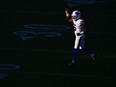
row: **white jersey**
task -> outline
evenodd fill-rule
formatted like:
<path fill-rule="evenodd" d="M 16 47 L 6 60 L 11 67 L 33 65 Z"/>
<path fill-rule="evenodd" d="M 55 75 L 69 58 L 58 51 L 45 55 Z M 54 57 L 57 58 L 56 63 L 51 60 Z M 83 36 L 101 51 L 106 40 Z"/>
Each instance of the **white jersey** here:
<path fill-rule="evenodd" d="M 75 43 L 74 47 L 76 50 L 79 46 L 79 50 L 80 49 L 84 48 L 84 31 L 83 30 L 85 29 L 82 29 L 81 24 L 85 23 L 84 22 L 84 20 L 82 19 L 77 19 L 79 20 L 74 21 L 76 20 L 73 20 L 74 27 L 74 31 L 76 38 L 75 39 Z M 82 34 L 78 36 L 77 33 L 78 33 Z M 80 40 L 80 38 L 81 38 L 81 39 Z"/>
<path fill-rule="evenodd" d="M 77 21 L 73 20 L 74 31 L 77 33 L 79 33 L 83 34 L 84 32 L 81 26 L 80 25 L 84 23 L 84 20 L 82 19 L 78 19 Z"/>

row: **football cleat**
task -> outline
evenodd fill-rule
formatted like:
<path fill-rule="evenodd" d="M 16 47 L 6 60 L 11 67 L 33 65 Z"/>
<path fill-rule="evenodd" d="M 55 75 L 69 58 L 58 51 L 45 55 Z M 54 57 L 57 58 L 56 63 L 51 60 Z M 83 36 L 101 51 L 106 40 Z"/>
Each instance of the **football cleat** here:
<path fill-rule="evenodd" d="M 67 65 L 70 66 L 75 66 L 76 62 L 75 64 L 75 60 L 73 60 Z"/>
<path fill-rule="evenodd" d="M 91 55 L 91 56 L 94 62 L 96 62 L 96 58 L 98 57 L 98 54 L 94 53 L 92 54 Z"/>

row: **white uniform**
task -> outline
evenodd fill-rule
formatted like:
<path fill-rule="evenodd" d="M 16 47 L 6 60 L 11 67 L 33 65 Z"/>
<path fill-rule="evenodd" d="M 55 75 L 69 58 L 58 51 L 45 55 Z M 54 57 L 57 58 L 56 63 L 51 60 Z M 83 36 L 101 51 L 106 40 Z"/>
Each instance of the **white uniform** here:
<path fill-rule="evenodd" d="M 76 59 L 78 56 L 78 49 L 79 49 L 89 55 L 94 59 L 92 60 L 95 60 L 96 54 L 97 53 L 95 53 L 90 50 L 85 48 L 84 45 L 84 39 L 85 35 L 84 37 L 85 25 L 84 27 L 85 24 L 83 19 L 81 19 L 81 12 L 77 10 L 76 10 L 72 12 L 71 17 L 73 21 L 74 32 L 75 36 L 74 50 L 74 52 L 73 56 L 74 54 L 73 58 L 69 64 L 69 66 L 73 65 L 74 63 L 75 65 Z"/>
<path fill-rule="evenodd" d="M 84 48 L 84 32 L 81 26 L 80 25 L 85 21 L 83 19 L 79 19 L 75 21 L 73 18 L 73 23 L 75 36 L 75 42 L 74 47 L 75 49 L 79 48 L 80 49 Z M 82 34 L 78 36 L 77 33 L 78 33 Z"/>

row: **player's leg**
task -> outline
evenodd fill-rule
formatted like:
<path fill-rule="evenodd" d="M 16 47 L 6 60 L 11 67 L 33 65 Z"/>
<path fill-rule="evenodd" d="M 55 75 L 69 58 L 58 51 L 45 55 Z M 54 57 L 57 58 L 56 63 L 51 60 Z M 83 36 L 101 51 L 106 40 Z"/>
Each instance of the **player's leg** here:
<path fill-rule="evenodd" d="M 80 45 L 79 49 L 83 52 L 92 57 L 93 60 L 96 60 L 97 54 L 91 50 L 84 47 L 85 42 L 84 41 L 84 35 L 83 35 L 80 40 Z"/>
<path fill-rule="evenodd" d="M 69 65 L 70 66 L 75 64 L 78 56 L 78 51 L 79 43 L 81 36 L 75 36 L 75 40 L 73 52 L 73 57 L 70 62 Z"/>

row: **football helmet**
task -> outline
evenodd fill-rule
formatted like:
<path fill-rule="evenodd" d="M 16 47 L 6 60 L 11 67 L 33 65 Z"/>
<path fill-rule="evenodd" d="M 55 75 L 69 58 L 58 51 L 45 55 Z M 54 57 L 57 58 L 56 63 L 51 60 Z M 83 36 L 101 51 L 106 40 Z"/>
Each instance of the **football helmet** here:
<path fill-rule="evenodd" d="M 78 10 L 74 10 L 76 11 L 73 11 L 71 15 L 74 20 L 78 20 L 81 16 L 81 12 Z"/>

